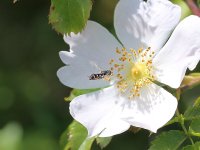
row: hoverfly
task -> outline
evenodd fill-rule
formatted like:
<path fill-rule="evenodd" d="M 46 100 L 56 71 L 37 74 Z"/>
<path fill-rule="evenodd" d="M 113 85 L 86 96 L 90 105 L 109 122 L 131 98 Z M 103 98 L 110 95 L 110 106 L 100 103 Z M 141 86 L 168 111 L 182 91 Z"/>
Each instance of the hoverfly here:
<path fill-rule="evenodd" d="M 112 73 L 110 70 L 104 70 L 106 71 L 101 71 L 101 72 L 96 74 L 92 74 L 89 76 L 89 80 L 96 80 L 101 79 L 105 79 L 113 74 Z"/>

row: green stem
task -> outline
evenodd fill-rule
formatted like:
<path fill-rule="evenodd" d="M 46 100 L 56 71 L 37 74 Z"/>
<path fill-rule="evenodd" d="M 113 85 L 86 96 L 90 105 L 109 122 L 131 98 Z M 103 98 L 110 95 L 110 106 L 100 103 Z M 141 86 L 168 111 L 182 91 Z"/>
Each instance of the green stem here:
<path fill-rule="evenodd" d="M 176 111 L 176 115 L 177 115 L 179 119 L 179 123 L 180 123 L 182 128 L 184 132 L 187 136 L 191 142 L 192 145 L 194 145 L 194 142 L 187 130 L 184 123 L 184 119 L 182 115 L 179 113 L 178 108 Z"/>

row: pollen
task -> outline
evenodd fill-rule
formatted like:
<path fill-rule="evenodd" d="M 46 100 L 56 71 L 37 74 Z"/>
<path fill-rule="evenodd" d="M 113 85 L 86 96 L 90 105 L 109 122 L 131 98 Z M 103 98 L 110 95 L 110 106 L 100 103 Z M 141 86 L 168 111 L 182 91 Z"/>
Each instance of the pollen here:
<path fill-rule="evenodd" d="M 120 49 L 118 48 L 117 47 L 116 52 L 118 56 L 118 60 L 111 59 L 109 63 L 111 65 L 111 69 L 113 73 L 113 75 L 112 75 L 116 80 L 117 81 L 116 86 L 120 93 L 123 94 L 129 98 L 127 99 L 132 99 L 135 97 L 139 97 L 141 94 L 141 89 L 146 86 L 152 83 L 155 79 L 155 78 L 153 74 L 152 57 L 153 59 L 155 52 L 150 48 L 152 47 L 147 47 L 146 49 L 140 48 L 137 51 L 132 48 L 128 50 L 125 48 Z"/>

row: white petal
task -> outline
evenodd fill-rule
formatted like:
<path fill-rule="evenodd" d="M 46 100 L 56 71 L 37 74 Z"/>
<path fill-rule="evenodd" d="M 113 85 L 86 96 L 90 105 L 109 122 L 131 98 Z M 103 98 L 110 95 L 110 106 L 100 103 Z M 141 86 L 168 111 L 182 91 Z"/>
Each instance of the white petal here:
<path fill-rule="evenodd" d="M 176 28 L 168 41 L 165 46 L 161 49 L 160 53 L 158 53 L 153 61 L 153 64 L 156 70 L 155 72 L 157 79 L 157 80 L 170 86 L 174 88 L 178 88 L 179 87 L 184 76 L 187 68 L 191 70 L 193 70 L 196 66 L 200 59 L 200 29 L 199 31 L 200 23 L 200 18 L 196 16 L 190 16 L 181 21 L 180 23 Z"/>
<path fill-rule="evenodd" d="M 153 131 L 151 132 L 156 132 L 157 130 L 158 129 L 168 122 L 173 116 L 177 107 L 177 101 L 175 97 L 173 96 L 168 92 L 162 88 L 154 84 L 152 84 L 145 88 L 145 86 L 141 91 L 141 95 L 139 98 L 135 98 L 135 100 L 130 101 L 126 104 L 124 105 L 124 109 L 123 114 L 121 117 L 126 121 L 130 123 L 131 125 L 147 129 Z"/>
<path fill-rule="evenodd" d="M 86 64 L 91 65 L 87 62 L 82 61 L 80 65 L 78 67 L 74 65 L 72 66 L 66 66 L 62 67 L 57 71 L 57 75 L 61 83 L 72 88 L 81 89 L 86 89 L 97 88 L 109 86 L 110 84 L 109 82 L 103 79 L 95 80 L 89 80 L 89 76 L 96 71 L 96 68 L 88 67 L 87 69 Z"/>
<path fill-rule="evenodd" d="M 120 119 L 121 108 L 118 102 L 118 100 L 116 96 L 116 93 L 113 87 L 111 87 L 104 89 L 104 90 L 80 96 L 74 99 L 70 104 L 70 112 L 74 119 L 78 121 L 86 127 L 88 131 L 88 135 L 91 137 L 92 136 L 98 135 L 103 137 L 110 136 L 121 133 L 127 130 L 130 126 L 128 123 Z"/>
<path fill-rule="evenodd" d="M 83 32 L 77 34 L 71 33 L 71 36 L 64 36 L 64 40 L 70 45 L 70 52 L 64 51 L 60 51 L 60 59 L 68 65 L 58 70 L 57 74 L 60 80 L 64 85 L 69 86 L 73 88 L 85 89 L 90 88 L 96 88 L 108 86 L 110 84 L 106 81 L 102 80 L 89 80 L 89 77 L 91 74 L 98 73 L 102 70 L 106 70 L 110 69 L 109 63 L 110 59 L 115 58 L 116 53 L 115 52 L 116 47 L 121 48 L 121 46 L 117 40 L 101 25 L 92 21 L 88 21 L 87 25 Z"/>
<path fill-rule="evenodd" d="M 115 10 L 114 20 L 114 24 L 118 37 L 126 48 L 133 48 L 137 49 L 143 47 L 148 46 L 152 47 L 155 51 L 161 48 L 168 38 L 172 31 L 179 21 L 181 14 L 181 10 L 179 6 L 173 5 L 170 1 L 166 0 L 149 0 L 146 2 L 139 0 L 120 0 Z"/>
<path fill-rule="evenodd" d="M 74 99 L 70 104 L 70 112 L 74 119 L 78 121 L 86 127 L 89 133 L 89 136 L 93 136 L 97 135 L 105 137 L 106 136 L 110 136 L 121 133 L 127 130 L 129 127 L 131 125 L 147 129 L 153 131 L 151 132 L 156 132 L 158 128 L 162 127 L 166 123 L 171 119 L 175 112 L 177 106 L 177 102 L 176 98 L 166 91 L 158 86 L 153 84 L 143 89 L 140 98 L 136 97 L 134 100 L 130 100 L 125 96 L 120 96 L 119 91 L 113 87 L 107 88 L 99 92 L 96 92 L 80 96 Z"/>

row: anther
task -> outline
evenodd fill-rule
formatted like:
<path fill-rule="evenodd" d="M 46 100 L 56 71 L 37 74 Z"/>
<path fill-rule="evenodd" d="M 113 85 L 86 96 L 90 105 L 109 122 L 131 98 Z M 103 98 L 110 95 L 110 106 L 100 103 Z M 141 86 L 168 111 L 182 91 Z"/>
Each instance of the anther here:
<path fill-rule="evenodd" d="M 120 66 L 118 64 L 114 64 L 115 69 L 116 68 Z"/>
<path fill-rule="evenodd" d="M 138 49 L 137 51 L 131 48 L 130 48 L 128 52 L 124 47 L 121 49 L 116 48 L 116 53 L 120 55 L 119 59 L 120 63 L 112 63 L 116 61 L 113 59 L 110 60 L 110 64 L 112 64 L 111 70 L 113 73 L 114 69 L 117 73 L 118 74 L 114 74 L 118 81 L 116 86 L 121 93 L 128 93 L 127 98 L 131 99 L 136 96 L 140 96 L 140 91 L 142 87 L 148 84 L 153 80 L 154 80 L 154 76 L 152 74 L 152 59 L 154 52 L 150 51 L 151 47 L 146 48 L 145 50 L 142 48 Z M 125 69 L 129 69 L 125 66 L 130 67 L 131 74 L 128 70 L 123 70 Z M 128 74 L 123 75 L 123 77 L 121 73 L 126 73 Z M 148 59 L 145 57 L 148 56 Z"/>
<path fill-rule="evenodd" d="M 121 52 L 117 47 L 116 52 L 116 53 L 121 54 Z"/>
<path fill-rule="evenodd" d="M 141 48 L 137 51 L 140 53 L 141 53 L 143 49 Z"/>
<path fill-rule="evenodd" d="M 114 59 L 111 59 L 109 63 L 110 64 L 112 64 L 114 61 Z"/>

